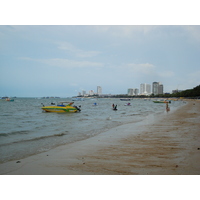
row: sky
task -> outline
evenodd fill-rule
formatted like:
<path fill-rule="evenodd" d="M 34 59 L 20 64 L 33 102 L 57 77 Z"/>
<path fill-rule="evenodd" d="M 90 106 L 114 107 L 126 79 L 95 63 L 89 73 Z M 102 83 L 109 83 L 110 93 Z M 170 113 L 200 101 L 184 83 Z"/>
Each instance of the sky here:
<path fill-rule="evenodd" d="M 129 88 L 136 88 L 140 89 L 140 84 L 145 83 L 152 84 L 153 81 L 160 82 L 164 85 L 164 92 L 170 92 L 175 89 L 183 90 L 192 88 L 200 84 L 200 26 L 158 25 L 126 25 L 38 25 L 15 25 L 11 26 L 1 25 L 0 28 L 0 96 L 34 97 L 53 96 L 59 96 L 63 97 L 74 96 L 79 92 L 93 90 L 96 92 L 98 86 L 102 87 L 103 94 L 126 94 Z"/>

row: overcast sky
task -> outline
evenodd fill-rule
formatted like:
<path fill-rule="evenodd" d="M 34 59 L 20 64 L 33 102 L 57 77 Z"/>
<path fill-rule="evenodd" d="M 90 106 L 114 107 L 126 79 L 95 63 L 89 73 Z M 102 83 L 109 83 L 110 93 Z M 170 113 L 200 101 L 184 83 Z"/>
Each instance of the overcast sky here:
<path fill-rule="evenodd" d="M 140 83 L 146 83 L 151 84 L 155 81 L 160 82 L 164 85 L 164 92 L 170 92 L 174 89 L 178 89 L 183 90 L 192 88 L 200 84 L 200 26 L 123 26 L 99 26 L 81 26 L 77 25 L 51 26 L 16 26 L 6 26 L 2 25 L 0 28 L 0 95 L 31 97 L 50 96 L 59 96 L 63 97 L 76 95 L 83 90 L 88 91 L 93 89 L 96 93 L 97 86 L 102 86 L 103 94 L 126 94 L 128 88 L 140 88 Z"/>

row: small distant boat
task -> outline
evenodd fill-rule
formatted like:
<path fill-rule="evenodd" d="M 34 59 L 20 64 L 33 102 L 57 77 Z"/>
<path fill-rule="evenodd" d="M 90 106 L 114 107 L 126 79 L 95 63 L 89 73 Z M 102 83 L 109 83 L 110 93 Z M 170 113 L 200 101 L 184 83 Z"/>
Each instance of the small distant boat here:
<path fill-rule="evenodd" d="M 14 101 L 14 99 L 7 98 L 6 101 Z"/>
<path fill-rule="evenodd" d="M 59 102 L 61 103 L 57 105 L 45 106 L 43 105 L 42 109 L 47 112 L 52 112 L 63 113 L 67 112 L 71 113 L 80 112 L 81 110 L 79 105 L 79 107 L 75 106 L 73 106 L 71 105 L 75 102 Z M 66 104 L 68 105 L 65 105 Z"/>
<path fill-rule="evenodd" d="M 163 100 L 157 100 L 152 102 L 156 103 L 171 103 L 171 101 Z"/>
<path fill-rule="evenodd" d="M 72 98 L 72 101 L 84 101 L 84 98 Z"/>
<path fill-rule="evenodd" d="M 13 101 L 15 100 L 7 97 L 5 97 L 7 98 L 3 97 L 0 99 L 0 100 L 5 101 Z"/>
<path fill-rule="evenodd" d="M 5 96 L 0 98 L 5 100 L 10 97 Z"/>
<path fill-rule="evenodd" d="M 131 106 L 131 103 L 127 103 L 125 104 L 123 105 L 125 106 Z"/>
<path fill-rule="evenodd" d="M 119 99 L 122 101 L 130 101 L 132 99 L 128 98 L 123 98 L 125 99 Z"/>

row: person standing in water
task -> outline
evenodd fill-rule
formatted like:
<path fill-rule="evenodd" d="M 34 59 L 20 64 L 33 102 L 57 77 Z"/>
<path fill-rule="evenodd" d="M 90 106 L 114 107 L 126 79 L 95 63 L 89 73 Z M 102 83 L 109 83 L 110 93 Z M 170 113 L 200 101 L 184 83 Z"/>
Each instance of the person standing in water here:
<path fill-rule="evenodd" d="M 166 110 L 167 112 L 171 110 L 170 109 L 168 105 L 168 101 L 166 104 Z"/>

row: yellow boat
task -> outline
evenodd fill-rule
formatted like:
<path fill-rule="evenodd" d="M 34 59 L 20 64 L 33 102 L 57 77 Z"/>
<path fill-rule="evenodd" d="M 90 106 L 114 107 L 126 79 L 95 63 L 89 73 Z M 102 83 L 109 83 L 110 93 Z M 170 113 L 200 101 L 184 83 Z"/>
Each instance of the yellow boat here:
<path fill-rule="evenodd" d="M 78 108 L 77 106 L 73 106 L 71 105 L 75 102 L 59 102 L 61 103 L 57 105 L 45 106 L 43 105 L 42 109 L 47 112 L 52 112 L 63 113 L 67 112 L 72 113 L 79 112 L 81 111 L 80 107 Z M 67 105 L 64 104 L 68 103 L 67 104 Z"/>

